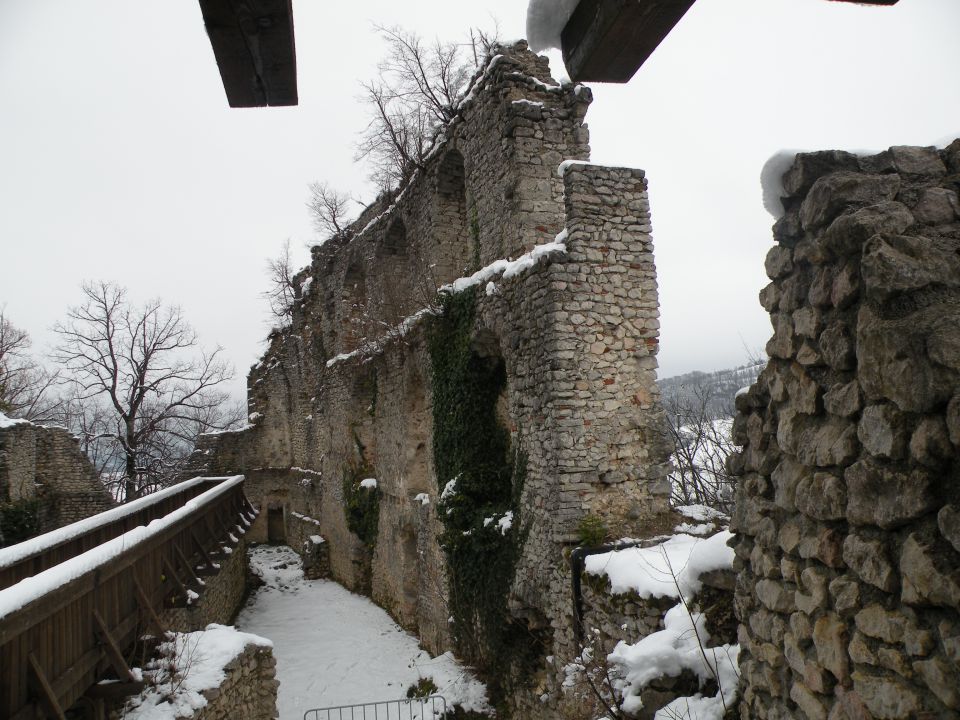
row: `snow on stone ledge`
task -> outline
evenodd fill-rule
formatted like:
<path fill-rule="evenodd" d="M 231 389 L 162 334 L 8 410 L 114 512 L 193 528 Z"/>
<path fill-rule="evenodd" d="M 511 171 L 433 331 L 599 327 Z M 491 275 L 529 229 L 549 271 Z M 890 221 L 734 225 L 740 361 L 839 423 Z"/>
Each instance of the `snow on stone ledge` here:
<path fill-rule="evenodd" d="M 4 429 L 23 424 L 30 425 L 32 424 L 29 420 L 21 419 L 11 418 L 0 411 L 0 429 Z"/>
<path fill-rule="evenodd" d="M 539 52 L 552 48 L 561 48 L 561 32 L 575 9 L 579 0 L 530 0 L 527 10 L 526 23 L 526 32 L 529 46 L 532 51 Z"/>
<path fill-rule="evenodd" d="M 729 531 L 723 530 L 708 538 L 704 539 L 685 534 L 677 534 L 658 544 L 648 547 L 631 547 L 589 556 L 585 560 L 585 569 L 589 574 L 608 577 L 614 594 L 634 592 L 642 598 L 659 597 L 678 598 L 681 592 L 686 599 L 699 591 L 702 586 L 699 576 L 705 572 L 732 567 L 734 552 L 726 543 L 733 536 Z"/>
<path fill-rule="evenodd" d="M 783 175 L 789 170 L 798 154 L 811 151 L 796 149 L 784 149 L 776 152 L 767 160 L 762 169 L 760 178 L 763 202 L 763 206 L 774 219 L 780 219 L 784 213 L 781 199 L 785 194 L 782 182 Z M 960 137 L 960 132 L 937 139 L 926 147 L 945 148 Z M 848 150 L 854 155 L 863 156 L 875 155 L 883 151 L 862 149 Z"/>
<path fill-rule="evenodd" d="M 763 206 L 774 219 L 779 219 L 785 214 L 781 199 L 785 194 L 782 181 L 784 175 L 792 166 L 798 153 L 803 151 L 786 149 L 779 151 L 770 157 L 763 166 L 760 179 L 762 191 Z"/>
<path fill-rule="evenodd" d="M 155 685 L 148 685 L 139 696 L 130 700 L 123 717 L 127 720 L 170 720 L 192 716 L 195 712 L 208 704 L 204 691 L 219 688 L 226 678 L 225 668 L 249 646 L 272 648 L 274 643 L 262 637 L 238 631 L 233 627 L 210 623 L 204 630 L 188 633 L 176 633 L 172 640 L 161 644 L 159 648 L 161 655 L 181 659 L 184 667 L 180 668 L 183 674 Z"/>
<path fill-rule="evenodd" d="M 554 241 L 535 246 L 531 251 L 522 255 L 514 260 L 500 259 L 493 262 L 469 276 L 459 278 L 438 288 L 438 293 L 458 293 L 478 285 L 486 284 L 486 295 L 496 294 L 496 284 L 492 281 L 500 275 L 502 280 L 507 280 L 520 275 L 535 266 L 540 259 L 555 253 L 561 254 L 567 252 L 565 242 L 568 234 L 565 228 L 556 237 Z M 372 355 L 381 352 L 389 341 L 404 337 L 426 317 L 439 312 L 437 307 L 427 307 L 410 316 L 378 338 L 363 344 L 359 348 L 348 353 L 341 353 L 325 361 L 328 368 L 351 359 Z"/>
<path fill-rule="evenodd" d="M 664 629 L 647 636 L 633 645 L 620 641 L 608 657 L 610 664 L 621 667 L 623 674 L 623 710 L 634 714 L 643 707 L 639 692 L 650 682 L 665 676 L 678 677 L 685 670 L 690 670 L 700 679 L 701 685 L 711 680 L 718 681 L 719 691 L 712 697 L 699 694 L 677 698 L 654 714 L 655 720 L 668 720 L 681 717 L 687 720 L 721 720 L 736 699 L 739 679 L 738 663 L 739 645 L 708 646 L 710 636 L 705 626 L 705 616 L 698 612 L 688 612 L 682 603 L 678 603 L 664 615 Z"/>

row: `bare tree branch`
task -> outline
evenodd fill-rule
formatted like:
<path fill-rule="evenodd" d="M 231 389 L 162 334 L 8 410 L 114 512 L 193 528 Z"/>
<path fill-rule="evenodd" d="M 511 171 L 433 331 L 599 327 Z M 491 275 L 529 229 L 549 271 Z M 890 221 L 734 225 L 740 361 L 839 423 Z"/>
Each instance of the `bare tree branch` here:
<path fill-rule="evenodd" d="M 122 464 L 123 495 L 128 501 L 169 481 L 175 474 L 172 470 L 190 451 L 197 432 L 226 428 L 236 414 L 221 411 L 228 396 L 221 388 L 233 373 L 221 356 L 221 348 L 196 356 L 197 338 L 178 307 L 166 307 L 157 298 L 135 308 L 129 304 L 125 289 L 109 282 L 83 284 L 84 304 L 69 309 L 66 322 L 54 326 L 61 339 L 53 357 L 64 367 L 64 381 L 72 391 L 70 410 L 71 426 L 79 425 L 88 451 L 93 448 L 105 467 Z"/>

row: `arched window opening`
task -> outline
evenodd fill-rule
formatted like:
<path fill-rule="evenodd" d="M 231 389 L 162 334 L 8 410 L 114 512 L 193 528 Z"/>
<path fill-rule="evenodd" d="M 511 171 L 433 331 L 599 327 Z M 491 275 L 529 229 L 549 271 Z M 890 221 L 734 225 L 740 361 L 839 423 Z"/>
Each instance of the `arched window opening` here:
<path fill-rule="evenodd" d="M 408 248 L 406 228 L 401 219 L 396 219 L 390 226 L 378 248 L 377 254 L 379 258 L 406 258 L 408 255 Z"/>
<path fill-rule="evenodd" d="M 438 283 L 444 284 L 467 274 L 475 256 L 479 256 L 479 237 L 471 237 L 468 219 L 464 159 L 459 150 L 453 149 L 446 154 L 439 165 L 436 177 L 436 198 L 432 223 L 436 255 L 434 264 Z"/>
<path fill-rule="evenodd" d="M 355 258 L 351 262 L 347 269 L 344 279 L 341 300 L 341 346 L 343 352 L 350 352 L 356 349 L 365 339 L 367 323 L 367 298 L 365 270 L 361 259 Z"/>

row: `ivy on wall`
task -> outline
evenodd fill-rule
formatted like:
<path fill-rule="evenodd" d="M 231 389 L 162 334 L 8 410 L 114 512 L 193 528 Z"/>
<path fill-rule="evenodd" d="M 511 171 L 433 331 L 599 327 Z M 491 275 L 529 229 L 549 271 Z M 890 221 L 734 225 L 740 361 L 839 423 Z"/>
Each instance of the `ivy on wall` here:
<path fill-rule="evenodd" d="M 440 297 L 442 312 L 432 322 L 428 333 L 432 370 L 434 464 L 442 493 L 436 510 L 444 529 L 439 539 L 447 560 L 450 606 L 455 641 L 460 653 L 479 668 L 494 695 L 507 695 L 520 674 L 516 666 L 540 654 L 540 645 L 523 629 L 517 627 L 507 608 L 508 597 L 525 536 L 519 502 L 526 470 L 526 456 L 511 446 L 509 433 L 497 416 L 496 404 L 508 381 L 502 358 L 480 356 L 472 346 L 477 293 L 472 289 Z"/>
<path fill-rule="evenodd" d="M 375 477 L 374 470 L 365 455 L 365 448 L 354 431 L 354 437 L 360 459 L 348 463 L 343 470 L 343 508 L 348 529 L 360 539 L 366 547 L 372 550 L 376 544 L 378 529 L 381 492 L 378 485 L 366 487 L 362 484 L 364 480 Z"/>
<path fill-rule="evenodd" d="M 21 499 L 11 502 L 0 504 L 0 545 L 11 545 L 39 535 L 41 526 L 40 512 L 42 503 L 37 499 Z"/>

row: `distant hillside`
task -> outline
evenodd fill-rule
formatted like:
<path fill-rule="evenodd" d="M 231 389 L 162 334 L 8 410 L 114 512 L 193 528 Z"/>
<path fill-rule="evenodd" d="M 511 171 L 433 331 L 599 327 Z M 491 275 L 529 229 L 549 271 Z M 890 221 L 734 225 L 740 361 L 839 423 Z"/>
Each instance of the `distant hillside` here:
<path fill-rule="evenodd" d="M 707 372 L 696 371 L 659 380 L 658 384 L 668 415 L 673 415 L 678 408 L 687 409 L 704 407 L 710 417 L 728 417 L 733 415 L 735 395 L 737 391 L 752 384 L 765 366 L 765 362 L 750 363 L 730 369 Z"/>

